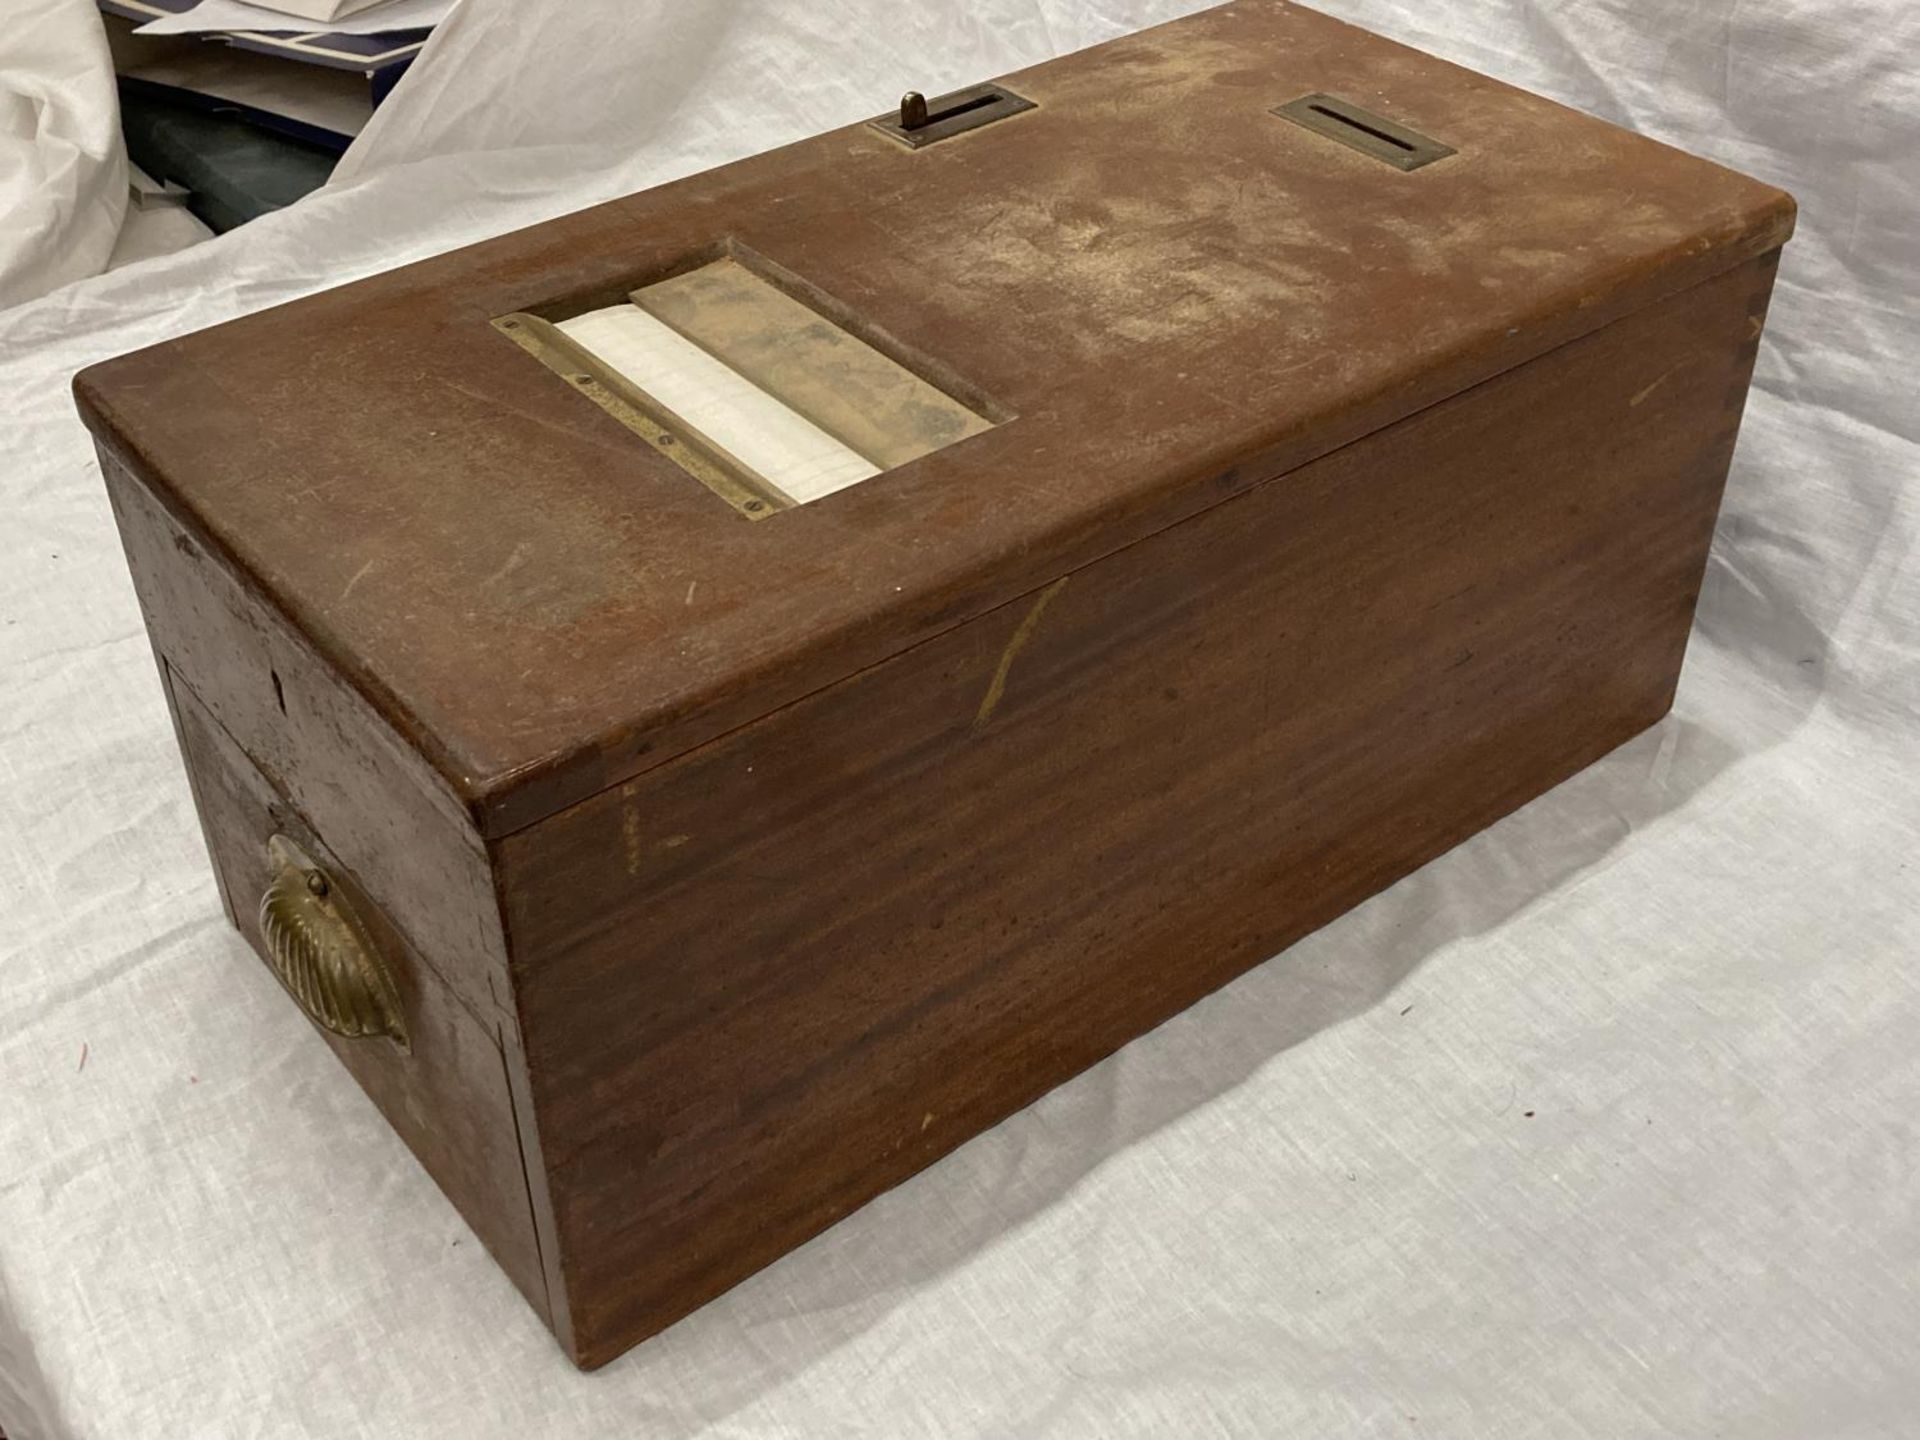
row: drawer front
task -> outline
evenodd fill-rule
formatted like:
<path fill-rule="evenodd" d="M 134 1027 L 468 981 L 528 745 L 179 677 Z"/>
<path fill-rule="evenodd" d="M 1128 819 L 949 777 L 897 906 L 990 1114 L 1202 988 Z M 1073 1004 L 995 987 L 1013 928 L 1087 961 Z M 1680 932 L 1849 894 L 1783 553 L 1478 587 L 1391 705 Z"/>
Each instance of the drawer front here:
<path fill-rule="evenodd" d="M 230 919 L 275 971 L 288 970 L 288 1000 L 322 1019 L 316 1028 L 544 1319 L 549 1312 L 499 1021 L 483 1020 L 462 1002 L 369 897 L 366 887 L 220 725 L 190 687 L 168 668 L 167 685 L 200 817 Z M 316 1003 L 315 991 L 354 990 L 341 1004 Z M 330 964 L 299 965 L 331 943 Z M 275 919 L 263 925 L 263 901 L 274 888 Z M 292 930 L 312 940 L 305 949 L 286 938 Z M 330 1032 L 336 1029 L 370 1031 L 354 1039 Z M 278 964 L 268 929 L 280 932 Z"/>

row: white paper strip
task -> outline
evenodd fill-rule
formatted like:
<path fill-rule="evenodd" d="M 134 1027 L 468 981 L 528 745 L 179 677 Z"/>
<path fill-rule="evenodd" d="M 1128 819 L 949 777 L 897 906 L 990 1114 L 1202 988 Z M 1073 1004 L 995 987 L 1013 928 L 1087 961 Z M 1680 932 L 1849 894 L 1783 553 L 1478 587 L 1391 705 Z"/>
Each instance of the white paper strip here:
<path fill-rule="evenodd" d="M 642 391 L 802 504 L 879 474 L 879 468 L 661 322 L 632 304 L 622 303 L 563 321 L 556 327 Z"/>

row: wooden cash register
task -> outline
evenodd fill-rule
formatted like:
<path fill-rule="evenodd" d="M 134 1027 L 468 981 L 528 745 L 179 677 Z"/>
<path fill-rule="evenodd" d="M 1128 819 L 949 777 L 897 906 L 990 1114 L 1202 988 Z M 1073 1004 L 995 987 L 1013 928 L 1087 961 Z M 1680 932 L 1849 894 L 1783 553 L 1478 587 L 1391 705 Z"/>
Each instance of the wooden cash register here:
<path fill-rule="evenodd" d="M 1670 706 L 1792 201 L 1771 187 L 1293 5 L 1246 0 L 765 154 L 94 366 L 74 386 L 101 458 L 229 914 L 581 1366 L 606 1362 L 1141 1033 L 1619 745 Z"/>

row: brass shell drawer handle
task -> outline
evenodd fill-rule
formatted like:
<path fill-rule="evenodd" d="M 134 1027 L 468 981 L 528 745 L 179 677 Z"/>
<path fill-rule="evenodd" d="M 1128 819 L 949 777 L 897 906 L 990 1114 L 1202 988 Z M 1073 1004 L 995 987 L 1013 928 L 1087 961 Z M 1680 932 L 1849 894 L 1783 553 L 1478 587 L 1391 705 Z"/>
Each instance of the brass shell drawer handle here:
<path fill-rule="evenodd" d="M 274 874 L 260 903 L 259 922 L 271 968 L 310 1019 L 333 1034 L 348 1038 L 386 1037 L 408 1049 L 408 1038 L 397 989 L 388 967 L 342 891 L 319 865 L 287 836 L 275 834 L 268 847 Z"/>

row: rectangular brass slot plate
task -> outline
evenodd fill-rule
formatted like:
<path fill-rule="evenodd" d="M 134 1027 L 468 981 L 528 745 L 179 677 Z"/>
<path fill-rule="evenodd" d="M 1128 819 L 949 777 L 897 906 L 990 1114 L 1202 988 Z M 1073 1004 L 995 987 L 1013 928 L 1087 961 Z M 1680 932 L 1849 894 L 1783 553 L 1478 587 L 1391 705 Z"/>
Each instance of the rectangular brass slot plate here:
<path fill-rule="evenodd" d="M 877 117 L 868 123 L 873 128 L 913 150 L 1036 107 L 1034 103 L 996 83 L 989 81 L 915 104 L 921 98 L 910 93 L 898 113 Z M 917 113 L 924 107 L 924 119 Z"/>
<path fill-rule="evenodd" d="M 524 311 L 493 318 L 497 330 L 751 520 L 824 497 L 990 428 L 1005 416 L 959 398 L 731 254 L 633 290 L 628 301 L 552 321 Z"/>
<path fill-rule="evenodd" d="M 1454 148 L 1337 97 L 1316 92 L 1275 108 L 1270 112 L 1404 171 L 1412 171 L 1456 153 Z"/>

